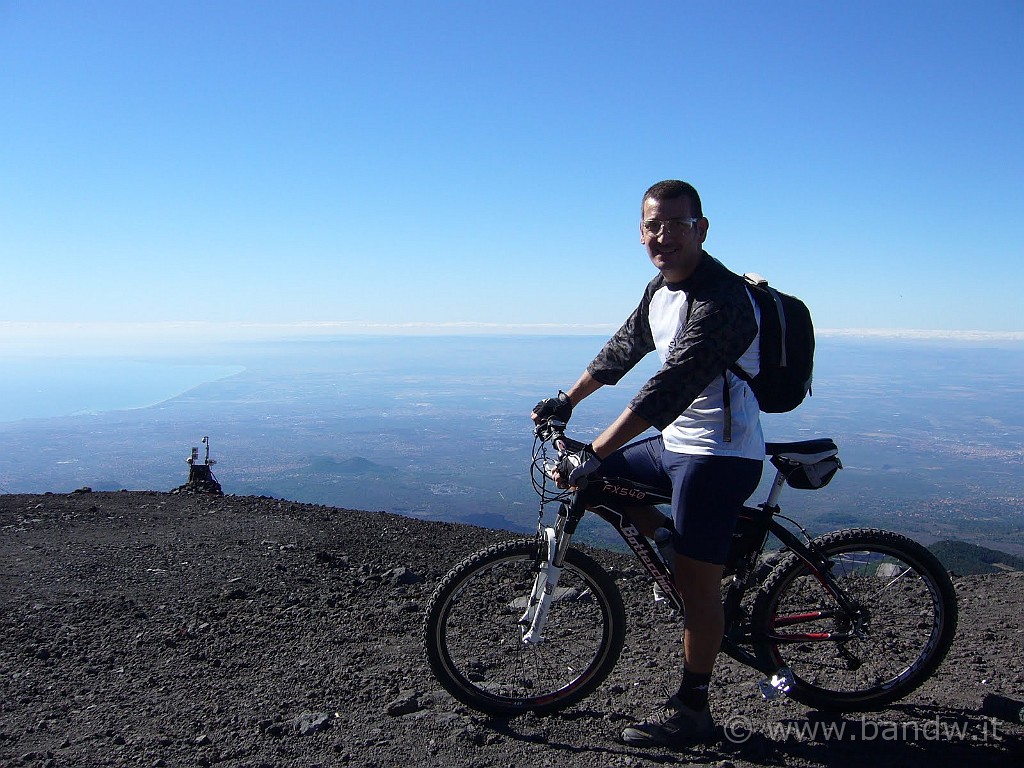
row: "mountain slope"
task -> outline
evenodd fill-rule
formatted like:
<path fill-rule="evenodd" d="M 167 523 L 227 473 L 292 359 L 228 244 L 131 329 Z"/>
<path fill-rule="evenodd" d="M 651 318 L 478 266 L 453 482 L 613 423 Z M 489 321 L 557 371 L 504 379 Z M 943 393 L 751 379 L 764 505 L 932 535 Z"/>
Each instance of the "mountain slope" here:
<path fill-rule="evenodd" d="M 977 711 L 986 693 L 1024 697 L 1023 620 L 1024 578 L 1012 574 L 957 578 L 962 613 L 957 641 L 940 672 L 913 696 L 885 711 L 843 719 L 853 737 L 811 738 L 783 730 L 821 725 L 823 716 L 787 699 L 769 705 L 757 695 L 758 674 L 725 658 L 718 666 L 712 700 L 717 720 L 750 737 L 702 746 L 681 755 L 626 747 L 616 740 L 624 725 L 657 705 L 677 682 L 681 661 L 680 624 L 652 602 L 649 583 L 630 558 L 605 552 L 592 553 L 618 576 L 628 612 L 627 646 L 612 676 L 588 700 L 557 716 L 494 720 L 458 706 L 432 679 L 422 659 L 420 629 L 425 602 L 447 569 L 467 553 L 510 536 L 500 531 L 263 498 L 117 492 L 0 497 L 0 765 L 436 766 L 659 766 L 677 760 L 737 766 L 920 766 L 930 768 L 1010 765 L 1014 751 L 1024 748 L 1024 727 L 990 721 Z M 964 728 L 959 736 L 927 738 L 939 725 Z"/>
<path fill-rule="evenodd" d="M 1024 571 L 1024 559 L 1007 553 L 956 540 L 942 540 L 928 547 L 950 571 L 960 575 L 970 575 L 989 574 L 1010 571 Z"/>

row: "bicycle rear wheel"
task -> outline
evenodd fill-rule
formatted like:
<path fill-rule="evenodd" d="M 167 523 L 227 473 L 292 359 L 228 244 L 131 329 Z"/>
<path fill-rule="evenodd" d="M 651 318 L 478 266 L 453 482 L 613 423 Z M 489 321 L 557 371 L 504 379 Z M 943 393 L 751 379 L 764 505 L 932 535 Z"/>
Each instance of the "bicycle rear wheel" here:
<path fill-rule="evenodd" d="M 609 575 L 590 556 L 571 548 L 551 604 L 541 643 L 523 642 L 524 627 L 520 624 L 537 572 L 535 540 L 518 540 L 496 545 L 470 556 L 445 576 L 431 598 L 424 624 L 424 647 L 431 670 L 443 687 L 460 701 L 477 710 L 494 715 L 510 715 L 526 711 L 553 712 L 587 697 L 608 675 L 619 657 L 625 636 L 625 614 L 620 593 Z"/>
<path fill-rule="evenodd" d="M 791 554 L 776 566 L 757 595 L 752 613 L 755 632 L 768 638 L 757 646 L 758 659 L 767 668 L 792 670 L 790 697 L 810 706 L 833 711 L 861 711 L 879 709 L 908 695 L 934 673 L 952 644 L 957 622 L 957 606 L 954 588 L 943 566 L 925 547 L 899 534 L 876 529 L 854 529 L 825 534 L 814 541 L 812 547 L 828 559 L 833 580 L 854 607 L 844 611 L 803 560 Z"/>

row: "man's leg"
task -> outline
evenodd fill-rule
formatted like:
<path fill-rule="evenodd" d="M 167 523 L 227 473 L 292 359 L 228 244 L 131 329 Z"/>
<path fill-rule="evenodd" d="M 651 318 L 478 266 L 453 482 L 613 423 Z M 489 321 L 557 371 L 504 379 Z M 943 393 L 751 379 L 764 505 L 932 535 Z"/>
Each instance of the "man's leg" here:
<path fill-rule="evenodd" d="M 675 563 L 678 587 L 683 597 L 685 617 L 684 638 L 684 662 L 683 679 L 677 696 L 687 707 L 696 712 L 705 711 L 708 701 L 708 689 L 715 661 L 721 646 L 724 629 L 724 610 L 721 598 L 721 581 L 725 566 L 700 561 L 684 555 L 677 555 Z"/>
<path fill-rule="evenodd" d="M 661 486 L 668 487 L 671 481 L 662 466 L 663 443 L 660 434 L 636 441 L 620 449 L 605 459 L 601 465 L 601 473 L 606 476 L 624 478 L 656 487 Z M 626 508 L 632 523 L 645 537 L 652 538 L 656 529 L 672 522 L 656 505 L 639 505 Z"/>
<path fill-rule="evenodd" d="M 714 724 L 707 704 L 709 683 L 724 631 L 724 614 L 721 599 L 721 581 L 736 519 L 744 501 L 756 488 L 761 469 L 761 462 L 727 457 L 700 457 L 676 455 L 665 452 L 663 463 L 672 480 L 676 535 L 676 582 L 683 598 L 685 615 L 683 676 L 678 692 L 670 698 L 663 709 L 640 724 L 624 729 L 623 738 L 627 743 L 646 746 L 680 745 L 714 737 Z"/>
<path fill-rule="evenodd" d="M 629 507 L 626 510 L 633 524 L 642 535 L 648 538 L 653 538 L 656 530 L 661 527 L 672 527 L 672 520 L 663 513 L 661 509 L 653 505 Z"/>
<path fill-rule="evenodd" d="M 682 595 L 685 613 L 683 682 L 677 695 L 687 706 L 695 710 L 705 710 L 707 706 L 707 688 L 724 633 L 724 611 L 721 599 L 721 581 L 731 545 L 731 538 L 740 509 L 757 485 L 763 467 L 760 461 L 729 457 L 686 457 L 666 453 L 665 464 L 673 479 L 673 494 L 676 527 L 679 533 L 677 545 L 677 584 Z"/>
<path fill-rule="evenodd" d="M 721 581 L 725 566 L 699 561 L 684 555 L 677 555 L 675 563 L 678 587 L 682 595 L 685 607 L 684 649 L 687 668 L 700 673 L 710 673 L 720 648 L 724 629 L 724 610 L 721 598 Z"/>

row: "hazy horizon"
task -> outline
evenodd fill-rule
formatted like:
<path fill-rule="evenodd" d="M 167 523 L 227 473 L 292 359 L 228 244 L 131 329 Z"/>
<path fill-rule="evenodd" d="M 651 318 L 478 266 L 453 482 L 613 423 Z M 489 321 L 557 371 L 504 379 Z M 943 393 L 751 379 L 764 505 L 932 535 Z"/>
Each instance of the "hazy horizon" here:
<path fill-rule="evenodd" d="M 615 324 L 583 323 L 400 323 L 315 322 L 278 324 L 272 323 L 222 323 L 198 321 L 147 323 L 100 323 L 16 322 L 0 320 L 0 363 L 7 359 L 100 357 L 126 355 L 160 357 L 185 353 L 199 353 L 236 343 L 267 344 L 291 341 L 343 339 L 350 336 L 496 336 L 588 336 L 605 339 L 618 328 Z M 947 330 L 914 328 L 815 328 L 818 339 L 836 338 L 870 340 L 943 341 L 971 343 L 1024 343 L 1024 331 Z"/>
<path fill-rule="evenodd" d="M 247 364 L 232 361 L 258 355 L 261 344 L 270 349 L 282 344 L 343 343 L 350 340 L 399 339 L 404 337 L 424 343 L 458 338 L 508 340 L 534 337 L 538 344 L 564 337 L 589 340 L 595 353 L 609 334 L 550 324 L 526 333 L 523 328 L 454 333 L 451 326 L 419 328 L 419 332 L 408 332 L 408 326 L 393 326 L 395 332 L 383 334 L 378 326 L 363 333 L 337 333 L 334 325 L 317 324 L 322 333 L 308 333 L 307 325 L 286 325 L 281 336 L 265 336 L 266 326 L 250 329 L 260 335 L 235 337 L 200 335 L 193 325 L 183 330 L 181 324 L 167 324 L 172 335 L 163 337 L 159 346 L 150 342 L 142 347 L 140 338 L 129 335 L 116 338 L 95 336 L 79 324 L 79 338 L 27 336 L 16 340 L 3 332 L 4 323 L 0 323 L 0 365 L 6 366 L 4 379 L 0 379 L 0 422 L 143 408 L 169 400 L 199 385 L 243 372 Z M 836 341 L 952 345 L 965 348 L 989 345 L 1024 352 L 1024 333 L 895 329 L 843 330 L 817 329 L 818 342 Z M 61 410 L 61 406 L 47 407 L 45 398 L 62 403 L 85 397 L 79 406 Z M 103 394 L 96 403 L 90 403 L 88 386 Z M 21 405 L 26 399 L 35 402 L 30 408 Z"/>
<path fill-rule="evenodd" d="M 76 488 L 169 490 L 185 482 L 188 449 L 209 434 L 219 477 L 227 493 L 270 496 L 524 530 L 536 520 L 536 501 L 529 486 L 530 409 L 537 400 L 571 384 L 605 339 L 598 336 L 391 336 L 337 337 L 219 345 L 188 356 L 176 352 L 161 359 L 55 359 L 53 371 L 75 376 L 74 402 L 58 387 L 57 405 L 90 413 L 0 422 L 0 436 L 11 449 L 0 455 L 0 492 L 67 492 Z M 824 336 L 819 339 L 813 395 L 793 414 L 764 414 L 765 437 L 773 442 L 829 435 L 838 441 L 845 470 L 823 491 L 790 493 L 786 509 L 813 527 L 863 525 L 903 528 L 927 539 L 965 530 L 977 541 L 1001 539 L 1012 552 L 1024 546 L 1024 344 L 922 339 L 856 339 Z M 616 387 L 605 387 L 577 409 L 570 428 L 587 440 L 617 415 L 657 364 L 653 354 Z M 51 372 L 36 359 L 8 369 L 20 373 L 23 391 L 34 383 L 45 398 Z M 130 397 L 131 410 L 93 408 L 95 394 L 108 398 Z M 0 399 L 16 408 L 12 376 L 0 381 Z M 165 368 L 178 375 L 181 392 L 167 398 Z"/>

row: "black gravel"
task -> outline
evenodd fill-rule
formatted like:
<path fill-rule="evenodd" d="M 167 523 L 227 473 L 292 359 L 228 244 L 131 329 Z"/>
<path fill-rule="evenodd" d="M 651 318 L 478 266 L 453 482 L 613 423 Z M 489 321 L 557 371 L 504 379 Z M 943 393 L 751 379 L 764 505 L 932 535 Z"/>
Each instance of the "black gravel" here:
<path fill-rule="evenodd" d="M 956 643 L 939 673 L 914 695 L 885 711 L 833 720 L 791 701 L 764 703 L 756 689 L 758 674 L 725 658 L 719 665 L 712 707 L 720 723 L 732 726 L 733 738 L 679 752 L 630 748 L 617 741 L 623 726 L 658 704 L 677 681 L 681 657 L 679 623 L 650 600 L 650 587 L 631 562 L 616 554 L 595 554 L 620 577 L 630 622 L 626 649 L 613 675 L 583 704 L 554 716 L 491 720 L 456 703 L 431 679 L 419 645 L 425 601 L 448 568 L 474 550 L 511 536 L 499 531 L 264 498 L 132 492 L 0 497 L 0 766 L 525 766 L 649 766 L 676 762 L 720 766 L 1007 766 L 1024 764 L 1024 727 L 982 714 L 981 703 L 991 693 L 1024 700 L 1024 578 L 1019 574 L 956 578 L 962 616 Z"/>

